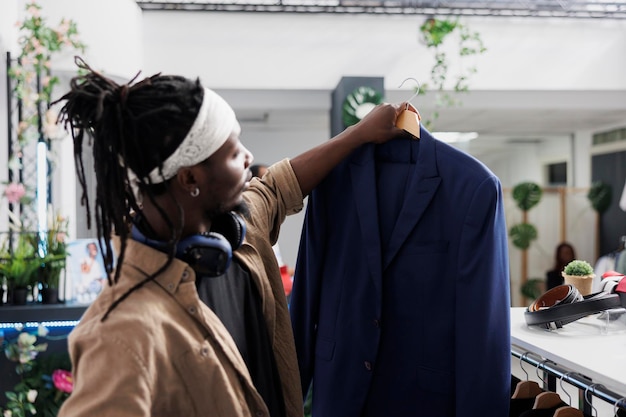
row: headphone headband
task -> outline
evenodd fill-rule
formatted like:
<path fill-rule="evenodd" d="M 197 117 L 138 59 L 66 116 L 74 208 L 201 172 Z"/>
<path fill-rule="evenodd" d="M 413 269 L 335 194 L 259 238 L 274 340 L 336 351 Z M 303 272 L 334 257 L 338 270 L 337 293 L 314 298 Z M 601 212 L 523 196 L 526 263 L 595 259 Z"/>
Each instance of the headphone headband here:
<path fill-rule="evenodd" d="M 211 232 L 193 235 L 182 239 L 176 246 L 176 257 L 186 262 L 199 274 L 203 276 L 216 277 L 224 274 L 230 265 L 232 257 L 232 251 L 240 247 L 245 237 L 246 229 L 244 220 L 233 211 L 219 216 L 213 221 Z M 168 243 L 148 238 L 139 229 L 135 223 L 130 231 L 132 239 L 164 252 L 168 249 Z"/>

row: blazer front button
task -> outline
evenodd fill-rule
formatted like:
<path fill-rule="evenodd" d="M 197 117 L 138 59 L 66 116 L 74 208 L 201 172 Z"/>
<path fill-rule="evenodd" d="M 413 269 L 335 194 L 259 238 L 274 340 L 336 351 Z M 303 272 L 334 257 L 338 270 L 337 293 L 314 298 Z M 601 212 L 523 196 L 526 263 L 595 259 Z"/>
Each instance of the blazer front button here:
<path fill-rule="evenodd" d="M 372 366 L 371 362 L 367 361 L 365 361 L 364 364 L 365 368 L 369 371 L 371 371 L 372 367 Z"/>

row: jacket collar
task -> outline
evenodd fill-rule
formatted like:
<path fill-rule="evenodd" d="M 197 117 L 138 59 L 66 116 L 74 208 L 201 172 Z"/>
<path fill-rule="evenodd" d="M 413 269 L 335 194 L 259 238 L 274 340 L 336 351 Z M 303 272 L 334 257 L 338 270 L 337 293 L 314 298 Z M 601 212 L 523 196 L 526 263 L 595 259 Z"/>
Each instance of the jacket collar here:
<path fill-rule="evenodd" d="M 377 202 L 375 144 L 368 144 L 358 149 L 350 160 L 350 169 L 352 186 L 355 191 L 355 202 L 359 225 L 364 239 L 364 244 L 370 269 L 375 276 L 380 275 L 391 263 L 404 243 L 419 221 L 434 195 L 441 181 L 437 167 L 437 142 L 425 128 L 421 127 L 421 132 L 419 142 L 419 151 L 415 170 L 409 184 L 410 193 L 406 195 L 389 244 L 385 253 L 381 256 L 381 248 L 380 235 L 378 227 L 378 215 Z M 380 280 L 375 280 L 377 286 L 380 286 Z"/>

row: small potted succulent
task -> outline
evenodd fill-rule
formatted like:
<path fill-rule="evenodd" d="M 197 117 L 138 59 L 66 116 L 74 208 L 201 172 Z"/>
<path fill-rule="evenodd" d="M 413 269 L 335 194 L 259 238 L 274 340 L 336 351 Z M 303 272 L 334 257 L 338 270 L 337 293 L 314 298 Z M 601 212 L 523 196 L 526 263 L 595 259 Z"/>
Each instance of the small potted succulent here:
<path fill-rule="evenodd" d="M 567 264 L 562 272 L 562 275 L 564 279 L 564 283 L 574 285 L 583 296 L 591 294 L 593 280 L 595 276 L 593 268 L 589 263 L 583 260 L 574 260 Z"/>

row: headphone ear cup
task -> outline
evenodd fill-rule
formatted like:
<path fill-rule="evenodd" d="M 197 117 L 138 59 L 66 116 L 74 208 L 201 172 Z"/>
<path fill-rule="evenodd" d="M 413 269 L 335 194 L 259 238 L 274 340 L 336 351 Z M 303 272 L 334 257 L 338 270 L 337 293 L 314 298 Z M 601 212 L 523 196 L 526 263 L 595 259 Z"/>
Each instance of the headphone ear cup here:
<path fill-rule="evenodd" d="M 218 233 L 211 232 L 200 235 L 194 235 L 180 241 L 177 247 L 177 252 L 176 257 L 186 262 L 198 273 L 204 276 L 215 277 L 224 274 L 230 265 L 232 257 L 232 249 L 230 243 L 225 237 Z"/>
<path fill-rule="evenodd" d="M 246 232 L 246 227 L 244 219 L 238 214 L 232 211 L 220 215 L 213 219 L 211 228 L 211 232 L 220 234 L 229 242 L 233 250 L 238 249 L 243 243 Z"/>

